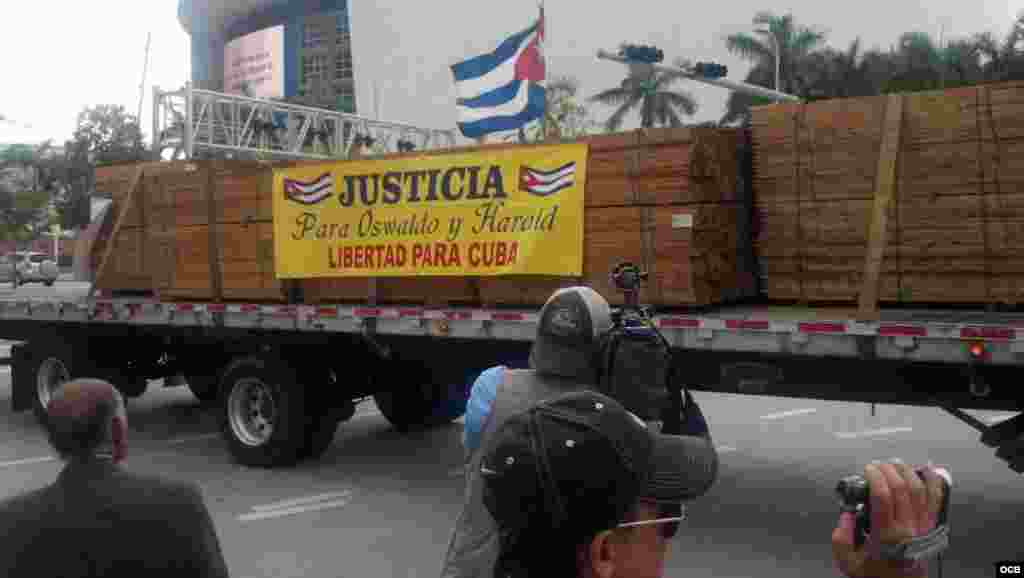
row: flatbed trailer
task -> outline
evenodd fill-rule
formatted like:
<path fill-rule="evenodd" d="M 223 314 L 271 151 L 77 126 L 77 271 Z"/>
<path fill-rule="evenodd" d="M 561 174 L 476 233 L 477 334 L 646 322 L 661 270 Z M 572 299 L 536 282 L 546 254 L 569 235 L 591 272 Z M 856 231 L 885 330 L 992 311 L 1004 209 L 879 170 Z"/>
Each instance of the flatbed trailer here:
<path fill-rule="evenodd" d="M 383 415 L 398 429 L 407 430 L 449 423 L 463 413 L 470 383 L 479 372 L 496 364 L 524 367 L 538 317 L 538 310 L 344 305 L 264 305 L 93 298 L 84 297 L 0 300 L 0 338 L 20 342 L 12 347 L 13 410 L 40 412 L 55 385 L 72 376 L 109 378 L 129 398 L 143 394 L 149 380 L 164 378 L 167 384 L 180 384 L 182 376 L 199 399 L 219 404 L 223 434 L 235 460 L 250 466 L 283 466 L 320 455 L 331 443 L 338 424 L 353 416 L 356 402 L 373 396 Z M 652 317 L 676 352 L 675 359 L 691 390 L 929 406 L 943 409 L 980 431 L 982 441 L 1018 472 L 1024 470 L 1020 446 L 1024 413 L 991 427 L 962 410 L 971 409 L 1023 410 L 1024 398 L 1018 375 L 1024 356 L 1024 314 L 945 310 L 882 310 L 877 321 L 859 322 L 851 309 L 748 305 L 719 307 L 706 312 L 661 312 Z"/>

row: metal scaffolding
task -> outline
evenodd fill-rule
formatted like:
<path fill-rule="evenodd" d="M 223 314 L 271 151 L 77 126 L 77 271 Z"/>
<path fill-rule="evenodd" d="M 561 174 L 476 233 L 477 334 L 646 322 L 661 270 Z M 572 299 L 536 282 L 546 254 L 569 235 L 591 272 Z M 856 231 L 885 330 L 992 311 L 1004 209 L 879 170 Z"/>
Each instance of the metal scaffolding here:
<path fill-rule="evenodd" d="M 403 150 L 424 150 L 455 146 L 455 131 L 423 128 L 405 124 L 381 121 L 336 111 L 193 88 L 189 82 L 182 90 L 165 92 L 154 86 L 153 111 L 153 153 L 158 158 L 175 160 L 201 158 L 332 159 L 347 158 L 354 142 L 361 142 L 369 147 L 396 152 Z"/>

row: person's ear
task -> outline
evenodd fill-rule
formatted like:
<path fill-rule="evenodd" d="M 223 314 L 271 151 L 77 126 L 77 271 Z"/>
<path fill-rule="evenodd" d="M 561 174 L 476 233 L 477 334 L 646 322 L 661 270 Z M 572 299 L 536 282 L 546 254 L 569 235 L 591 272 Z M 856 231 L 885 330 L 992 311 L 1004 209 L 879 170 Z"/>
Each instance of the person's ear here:
<path fill-rule="evenodd" d="M 115 416 L 111 418 L 111 434 L 112 458 L 115 463 L 122 461 L 126 457 L 127 447 L 127 425 L 125 419 L 120 416 Z"/>
<path fill-rule="evenodd" d="M 614 538 L 612 531 L 604 531 L 597 534 L 591 541 L 586 551 L 586 563 L 588 571 L 584 575 L 596 578 L 609 578 L 614 575 L 618 545 L 618 543 Z"/>

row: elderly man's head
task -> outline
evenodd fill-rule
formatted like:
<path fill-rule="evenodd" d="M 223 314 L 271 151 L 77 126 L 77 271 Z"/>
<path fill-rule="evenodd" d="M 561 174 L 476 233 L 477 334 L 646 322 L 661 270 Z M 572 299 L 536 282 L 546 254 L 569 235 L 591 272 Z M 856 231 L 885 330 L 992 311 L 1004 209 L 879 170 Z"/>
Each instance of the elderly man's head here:
<path fill-rule="evenodd" d="M 50 442 L 63 460 L 78 460 L 92 458 L 99 451 L 110 448 L 115 463 L 124 458 L 126 449 L 127 420 L 123 398 L 113 385 L 105 381 L 94 379 L 77 379 L 64 384 L 56 391 L 47 407 L 47 430 Z"/>

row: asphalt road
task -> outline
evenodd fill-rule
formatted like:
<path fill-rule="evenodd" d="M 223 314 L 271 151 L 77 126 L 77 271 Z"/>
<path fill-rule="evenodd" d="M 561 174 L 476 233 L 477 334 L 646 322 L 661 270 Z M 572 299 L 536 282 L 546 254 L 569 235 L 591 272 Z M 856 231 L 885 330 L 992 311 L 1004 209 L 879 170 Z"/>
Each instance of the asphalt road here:
<path fill-rule="evenodd" d="M 1018 530 L 1024 518 L 1023 480 L 977 441 L 976 431 L 937 409 L 881 405 L 873 416 L 868 405 L 696 392 L 708 419 L 721 456 L 720 478 L 710 493 L 689 507 L 689 519 L 672 547 L 665 576 L 718 578 L 835 576 L 827 543 L 838 512 L 832 490 L 840 476 L 859 471 L 866 461 L 897 456 L 917 464 L 930 460 L 951 468 L 955 483 L 951 517 L 953 541 L 944 566 L 945 577 L 988 577 L 994 561 L 1024 558 L 1024 540 Z M 372 404 L 361 406 L 355 418 L 339 428 L 333 445 L 321 460 L 285 470 L 248 469 L 233 464 L 215 431 L 216 414 L 199 406 L 186 388 L 162 388 L 156 381 L 144 397 L 129 401 L 130 453 L 126 466 L 139 471 L 189 479 L 201 485 L 211 509 L 232 575 L 243 577 L 435 577 L 453 520 L 462 502 L 460 423 L 408 437 L 394 432 Z M 30 413 L 10 413 L 10 368 L 0 366 L 0 499 L 51 482 L 60 468 Z M 80 294 L 87 285 L 60 282 L 54 289 L 30 285 L 17 289 L 17 295 Z M 1008 415 L 1000 412 L 973 412 L 986 420 Z M 11 293 L 0 287 L 0 298 Z"/>
<path fill-rule="evenodd" d="M 696 393 L 708 417 L 721 455 L 720 479 L 710 493 L 689 508 L 690 518 L 672 547 L 666 576 L 743 577 L 833 576 L 827 541 L 837 513 L 832 491 L 836 480 L 871 459 L 898 456 L 918 463 L 930 459 L 951 468 L 955 481 L 952 510 L 953 546 L 945 561 L 945 577 L 989 577 L 993 561 L 1024 557 L 1024 546 L 1017 523 L 1024 517 L 1023 481 L 977 442 L 972 429 L 933 409 L 880 405 L 874 417 L 865 405 Z M 310 576 L 399 577 L 434 576 L 461 496 L 459 424 L 407 437 L 394 432 L 371 404 L 361 407 L 355 418 L 342 426 L 324 459 L 292 469 L 271 471 L 248 469 L 232 464 L 215 430 L 215 415 L 197 404 L 185 388 L 160 388 L 156 382 L 144 397 L 130 401 L 131 453 L 126 466 L 137 470 L 189 479 L 200 484 L 212 510 L 232 575 L 246 577 Z M 51 482 L 59 469 L 30 414 L 11 414 L 9 372 L 0 373 L 0 498 Z"/>

